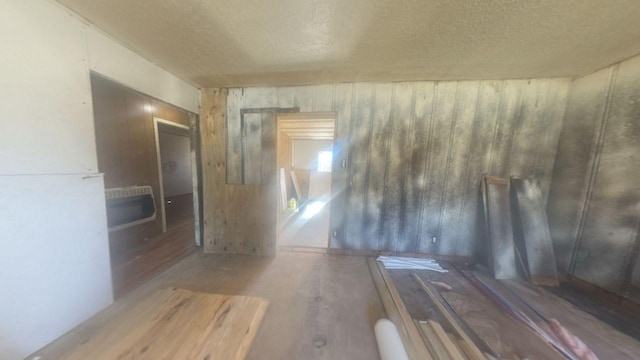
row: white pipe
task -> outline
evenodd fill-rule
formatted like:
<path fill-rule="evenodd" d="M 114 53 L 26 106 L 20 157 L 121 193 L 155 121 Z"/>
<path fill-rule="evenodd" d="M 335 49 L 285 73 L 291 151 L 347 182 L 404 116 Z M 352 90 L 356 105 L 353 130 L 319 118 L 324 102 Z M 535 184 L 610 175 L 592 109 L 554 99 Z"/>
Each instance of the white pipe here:
<path fill-rule="evenodd" d="M 399 334 L 394 324 L 389 319 L 379 319 L 374 328 L 375 335 L 376 337 L 381 360 L 409 360 L 405 349 Z"/>

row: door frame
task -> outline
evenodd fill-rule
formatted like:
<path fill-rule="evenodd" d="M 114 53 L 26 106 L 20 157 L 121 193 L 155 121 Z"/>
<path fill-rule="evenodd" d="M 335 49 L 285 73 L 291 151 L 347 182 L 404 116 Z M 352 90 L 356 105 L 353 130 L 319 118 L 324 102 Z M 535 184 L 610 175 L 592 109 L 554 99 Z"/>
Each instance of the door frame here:
<path fill-rule="evenodd" d="M 161 206 L 162 233 L 167 233 L 165 200 L 164 195 L 164 183 L 162 169 L 162 162 L 160 149 L 159 130 L 160 125 L 173 127 L 188 131 L 189 135 L 190 150 L 194 148 L 194 144 L 192 144 L 192 139 L 191 132 L 195 129 L 192 129 L 188 126 L 162 119 L 154 116 L 153 121 L 155 141 L 155 149 L 157 156 L 157 164 L 159 183 L 159 195 Z M 196 160 L 193 155 L 193 151 L 190 151 L 190 156 L 192 172 L 191 178 L 193 191 L 195 239 L 196 245 L 200 246 L 199 212 L 199 200 L 197 176 L 197 165 Z"/>
<path fill-rule="evenodd" d="M 281 212 L 280 206 L 281 200 L 281 189 L 280 168 L 278 162 L 280 154 L 280 146 L 281 134 L 284 132 L 281 128 L 281 120 L 293 120 L 301 122 L 317 120 L 331 120 L 333 123 L 333 136 L 331 139 L 333 147 L 333 160 L 335 160 L 336 148 L 335 148 L 337 112 L 331 111 L 319 111 L 317 112 L 296 112 L 276 113 L 276 183 L 275 185 L 277 197 L 275 204 L 277 216 L 276 219 L 277 224 L 276 229 L 276 248 L 279 247 Z M 332 237 L 331 232 L 332 224 L 329 222 L 327 245 L 325 250 L 331 248 Z M 290 137 L 292 142 L 295 140 L 303 140 L 303 138 Z M 315 139 L 307 138 L 304 140 L 330 140 L 319 138 Z M 333 194 L 333 173 L 331 179 L 332 196 Z M 329 207 L 333 201 L 333 196 L 329 202 Z M 292 152 L 291 156 L 293 156 L 293 143 L 292 146 Z"/>

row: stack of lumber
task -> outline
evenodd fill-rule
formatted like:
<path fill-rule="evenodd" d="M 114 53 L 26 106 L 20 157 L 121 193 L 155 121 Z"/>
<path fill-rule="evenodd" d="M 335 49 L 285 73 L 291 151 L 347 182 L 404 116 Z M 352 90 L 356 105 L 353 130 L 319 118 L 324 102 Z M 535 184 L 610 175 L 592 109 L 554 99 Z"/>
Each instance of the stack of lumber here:
<path fill-rule="evenodd" d="M 455 334 L 446 332 L 438 322 L 430 319 L 425 321 L 413 319 L 407 310 L 396 287 L 383 263 L 370 258 L 369 265 L 375 283 L 388 316 L 398 330 L 408 356 L 411 360 L 426 359 L 446 360 L 450 359 L 459 360 L 483 360 L 487 358 L 454 317 L 435 297 L 431 289 L 415 274 L 415 278 L 423 288 L 426 294 L 433 299 L 451 327 L 455 330 Z"/>

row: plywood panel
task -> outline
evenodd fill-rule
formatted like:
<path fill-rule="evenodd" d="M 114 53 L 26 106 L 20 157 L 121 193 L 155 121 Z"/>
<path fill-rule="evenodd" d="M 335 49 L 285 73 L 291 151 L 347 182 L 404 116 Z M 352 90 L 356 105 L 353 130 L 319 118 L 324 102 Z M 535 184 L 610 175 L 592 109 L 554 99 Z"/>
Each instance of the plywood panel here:
<path fill-rule="evenodd" d="M 202 93 L 202 112 L 201 123 L 204 206 L 204 243 L 206 252 L 225 253 L 242 253 L 260 255 L 270 255 L 275 253 L 277 194 L 276 186 L 244 185 L 227 185 L 226 180 L 226 157 L 225 115 L 227 107 L 227 90 L 205 89 Z M 273 172 L 277 171 L 273 163 Z"/>
<path fill-rule="evenodd" d="M 556 263 L 546 214 L 544 208 L 542 194 L 538 182 L 535 178 L 522 179 L 512 178 L 511 183 L 514 203 L 511 207 L 517 210 L 514 220 L 514 229 L 520 229 L 513 234 L 521 235 L 514 238 L 523 242 L 522 247 L 527 250 L 523 254 L 531 282 L 538 285 L 558 286 L 558 279 L 556 266 L 548 266 Z"/>

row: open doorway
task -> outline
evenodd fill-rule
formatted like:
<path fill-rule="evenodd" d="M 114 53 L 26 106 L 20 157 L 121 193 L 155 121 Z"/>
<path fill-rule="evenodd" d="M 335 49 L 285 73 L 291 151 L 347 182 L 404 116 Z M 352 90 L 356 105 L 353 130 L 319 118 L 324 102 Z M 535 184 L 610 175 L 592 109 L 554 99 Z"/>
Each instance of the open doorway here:
<path fill-rule="evenodd" d="M 157 130 L 158 164 L 160 179 L 160 193 L 162 212 L 163 232 L 184 227 L 194 227 L 194 213 L 193 174 L 191 154 L 190 134 L 189 127 L 155 118 L 154 120 Z"/>
<path fill-rule="evenodd" d="M 282 114 L 278 116 L 278 199 L 278 245 L 282 248 L 327 248 L 329 244 L 329 225 L 331 202 L 331 185 L 335 113 L 298 113 L 296 114 Z"/>

